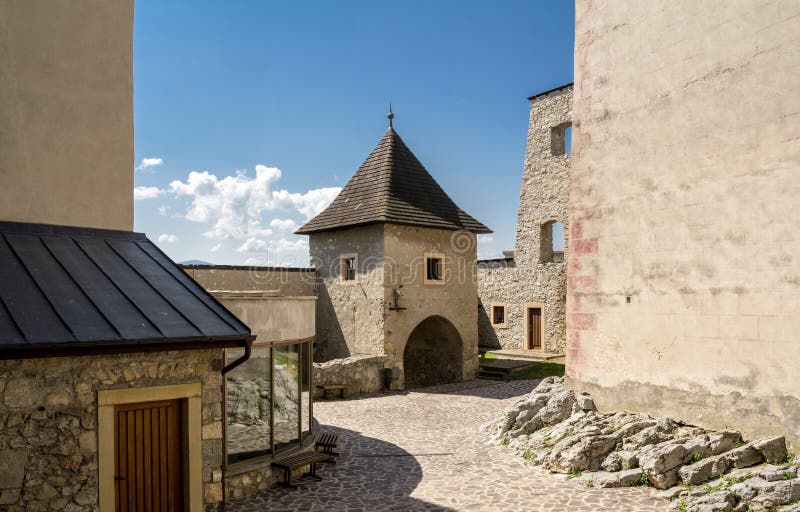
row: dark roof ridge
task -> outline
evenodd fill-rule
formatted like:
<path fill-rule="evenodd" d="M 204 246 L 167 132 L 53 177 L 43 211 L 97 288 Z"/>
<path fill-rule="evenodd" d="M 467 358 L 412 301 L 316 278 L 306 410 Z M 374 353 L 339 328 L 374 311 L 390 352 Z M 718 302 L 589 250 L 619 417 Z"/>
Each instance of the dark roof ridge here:
<path fill-rule="evenodd" d="M 558 86 L 530 96 L 528 99 L 530 101 L 549 94 L 557 91 L 571 87 L 574 85 L 574 82 L 569 82 L 569 83 Z"/>
<path fill-rule="evenodd" d="M 408 147 L 397 132 L 390 126 L 342 190 L 327 208 L 297 230 L 296 235 L 336 230 L 352 227 L 380 223 L 407 225 L 449 230 L 466 230 L 475 233 L 488 233 L 492 231 L 459 208 L 446 193 Z"/>

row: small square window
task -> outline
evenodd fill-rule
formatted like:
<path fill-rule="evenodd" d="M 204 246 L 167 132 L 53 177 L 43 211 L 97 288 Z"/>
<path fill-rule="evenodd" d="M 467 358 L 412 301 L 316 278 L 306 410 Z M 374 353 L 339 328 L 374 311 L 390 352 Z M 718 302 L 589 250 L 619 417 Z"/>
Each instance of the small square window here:
<path fill-rule="evenodd" d="M 341 256 L 341 281 L 348 281 L 352 282 L 356 281 L 357 271 L 357 255 L 353 254 L 345 254 Z"/>
<path fill-rule="evenodd" d="M 424 253 L 425 270 L 424 279 L 425 284 L 443 284 L 444 280 L 445 270 L 444 255 L 440 253 L 432 253 Z"/>
<path fill-rule="evenodd" d="M 505 323 L 505 310 L 504 306 L 494 306 L 493 309 L 493 323 L 498 324 Z"/>
<path fill-rule="evenodd" d="M 506 309 L 504 304 L 491 304 L 491 322 L 492 326 L 497 327 L 506 327 Z"/>

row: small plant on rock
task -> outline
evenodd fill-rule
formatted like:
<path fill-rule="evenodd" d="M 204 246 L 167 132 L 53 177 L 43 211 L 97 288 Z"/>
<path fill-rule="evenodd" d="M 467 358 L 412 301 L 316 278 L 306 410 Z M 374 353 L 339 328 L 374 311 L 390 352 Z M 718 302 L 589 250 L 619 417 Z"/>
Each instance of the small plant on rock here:
<path fill-rule="evenodd" d="M 785 458 L 783 462 L 789 464 L 793 463 L 795 460 L 795 456 L 793 453 L 789 452 Z"/>
<path fill-rule="evenodd" d="M 508 446 L 510 442 L 510 440 L 509 439 L 505 439 L 502 441 L 502 445 L 504 446 Z"/>
<path fill-rule="evenodd" d="M 641 486 L 652 487 L 652 483 L 647 475 L 648 474 L 642 473 L 639 479 L 631 483 L 631 487 L 637 487 Z"/>
<path fill-rule="evenodd" d="M 687 503 L 684 501 L 682 501 L 678 504 L 677 509 L 678 511 L 682 512 L 686 512 L 687 508 Z"/>
<path fill-rule="evenodd" d="M 581 471 L 571 471 L 566 477 L 567 480 L 570 480 L 574 478 L 580 477 L 582 473 Z"/>
<path fill-rule="evenodd" d="M 794 475 L 789 471 L 784 471 L 782 475 L 783 480 L 790 480 L 794 478 Z"/>
<path fill-rule="evenodd" d="M 696 463 L 703 459 L 702 454 L 696 453 L 692 456 L 691 461 L 692 463 Z"/>
<path fill-rule="evenodd" d="M 523 455 L 523 458 L 528 461 L 530 461 L 533 456 L 533 453 L 529 451 L 525 451 Z"/>

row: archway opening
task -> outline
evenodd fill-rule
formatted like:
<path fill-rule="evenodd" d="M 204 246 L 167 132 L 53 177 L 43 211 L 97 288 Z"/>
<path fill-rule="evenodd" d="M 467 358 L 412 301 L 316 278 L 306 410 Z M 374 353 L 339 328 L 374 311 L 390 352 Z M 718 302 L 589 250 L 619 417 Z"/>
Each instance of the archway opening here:
<path fill-rule="evenodd" d="M 404 369 L 406 388 L 412 388 L 457 382 L 462 380 L 462 341 L 457 329 L 446 319 L 440 316 L 430 316 L 415 327 L 408 339 L 404 353 Z"/>

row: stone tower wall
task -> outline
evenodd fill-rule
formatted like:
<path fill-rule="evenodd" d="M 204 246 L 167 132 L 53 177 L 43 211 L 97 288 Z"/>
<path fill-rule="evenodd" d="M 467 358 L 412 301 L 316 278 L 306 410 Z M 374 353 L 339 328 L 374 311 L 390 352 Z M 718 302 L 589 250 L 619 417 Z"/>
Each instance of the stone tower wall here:
<path fill-rule="evenodd" d="M 317 294 L 316 323 L 317 329 L 314 360 L 319 363 L 333 359 L 367 355 L 384 355 L 384 292 L 383 281 L 384 225 L 372 225 L 328 232 L 310 234 L 309 242 L 311 262 L 317 269 Z M 340 262 L 341 254 L 357 253 L 357 278 L 355 282 L 342 281 L 340 277 Z"/>
<path fill-rule="evenodd" d="M 562 261 L 547 262 L 551 239 L 542 240 L 542 226 L 551 221 L 561 222 L 564 227 L 565 249 L 568 241 L 568 212 L 571 158 L 569 153 L 558 154 L 560 138 L 563 128 L 572 120 L 572 85 L 532 98 L 524 169 L 521 187 L 515 251 L 513 258 L 478 262 L 478 291 L 480 300 L 479 321 L 479 344 L 484 347 L 514 349 L 526 349 L 526 307 L 542 307 L 545 325 L 543 348 L 550 352 L 563 353 L 565 345 L 566 253 Z M 493 326 L 490 320 L 492 303 L 505 305 L 506 317 L 505 327 Z"/>

